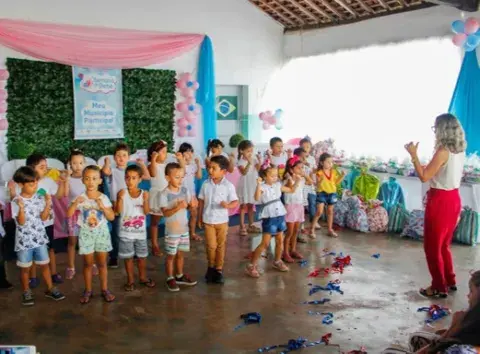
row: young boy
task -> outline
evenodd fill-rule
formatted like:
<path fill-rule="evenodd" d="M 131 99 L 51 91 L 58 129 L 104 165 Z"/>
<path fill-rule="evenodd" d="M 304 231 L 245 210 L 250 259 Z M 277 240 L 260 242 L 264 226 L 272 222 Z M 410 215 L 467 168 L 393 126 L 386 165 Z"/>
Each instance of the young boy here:
<path fill-rule="evenodd" d="M 125 287 L 126 292 L 135 290 L 134 279 L 134 267 L 133 256 L 138 257 L 137 262 L 140 284 L 150 288 L 155 286 L 154 280 L 147 278 L 146 272 L 146 260 L 148 253 L 146 226 L 146 215 L 150 213 L 149 202 L 149 196 L 147 191 L 143 191 L 138 187 L 142 179 L 142 169 L 138 164 L 127 166 L 125 173 L 125 181 L 127 188 L 119 191 L 116 200 L 116 212 L 120 219 L 119 228 L 119 257 L 125 259 L 125 266 L 127 274 L 127 283 Z"/>
<path fill-rule="evenodd" d="M 48 194 L 39 194 L 37 190 L 39 186 L 38 179 L 38 175 L 35 170 L 28 166 L 19 168 L 15 173 L 13 179 L 19 186 L 21 190 L 19 194 L 15 197 L 12 203 L 12 215 L 16 223 L 15 250 L 17 254 L 17 264 L 21 269 L 21 279 L 23 294 L 22 305 L 29 306 L 34 305 L 34 298 L 29 283 L 29 270 L 34 262 L 41 267 L 43 277 L 47 286 L 47 290 L 44 295 L 57 301 L 63 300 L 65 297 L 59 290 L 52 286 L 52 278 L 49 267 L 49 253 L 47 246 L 49 241 L 44 223 L 51 216 L 52 204 L 51 196 Z"/>
<path fill-rule="evenodd" d="M 62 198 L 65 194 L 65 185 L 67 182 L 66 176 L 62 174 L 58 183 L 58 184 L 52 179 L 46 176 L 48 171 L 47 160 L 45 155 L 35 153 L 27 157 L 26 161 L 26 165 L 34 170 L 38 177 L 38 188 L 37 193 L 41 196 L 48 194 L 57 198 Z M 53 209 L 50 209 L 49 217 L 43 221 L 48 239 L 48 251 L 50 263 L 50 271 L 53 283 L 57 284 L 64 283 L 61 275 L 57 272 L 54 242 L 54 214 Z M 30 287 L 35 288 L 39 285 L 39 281 L 36 275 L 36 268 L 34 264 L 30 269 Z M 10 186 L 10 193 L 12 200 L 21 191 L 14 184 Z"/>
<path fill-rule="evenodd" d="M 267 151 L 267 157 L 270 161 L 271 165 L 278 169 L 279 177 L 282 180 L 284 175 L 287 161 L 292 155 L 292 150 L 284 151 L 284 145 L 282 139 L 278 137 L 271 138 L 269 144 L 271 149 Z"/>
<path fill-rule="evenodd" d="M 189 225 L 187 215 L 187 208 L 198 208 L 198 203 L 196 199 L 187 188 L 182 186 L 185 173 L 183 167 L 178 163 L 168 163 L 165 168 L 165 175 L 168 182 L 168 186 L 160 195 L 160 205 L 165 221 L 166 232 L 165 241 L 165 248 L 167 256 L 166 261 L 166 273 L 167 277 L 166 282 L 167 289 L 172 292 L 180 291 L 178 285 L 194 286 L 198 283 L 191 279 L 188 275 L 183 273 L 184 259 L 183 252 L 189 252 L 190 246 Z M 176 273 L 174 273 L 174 267 L 176 267 Z"/>
<path fill-rule="evenodd" d="M 13 286 L 7 279 L 5 264 L 5 256 L 6 252 L 5 241 L 6 234 L 5 230 L 3 226 L 3 222 L 0 214 L 0 290 L 3 289 L 9 289 L 13 288 Z M 0 211 L 3 210 L 5 205 L 3 201 L 0 201 Z"/>
<path fill-rule="evenodd" d="M 223 269 L 226 241 L 228 230 L 229 210 L 237 207 L 239 203 L 235 188 L 225 177 L 228 168 L 230 163 L 227 157 L 221 155 L 212 157 L 208 167 L 209 179 L 204 182 L 199 194 L 199 219 L 198 223 L 200 228 L 205 228 L 205 236 L 208 265 L 207 273 L 205 277 L 207 282 L 224 284 Z"/>
<path fill-rule="evenodd" d="M 118 143 L 114 151 L 115 168 L 111 166 L 110 158 L 106 157 L 102 172 L 107 178 L 110 194 L 110 198 L 112 202 L 114 210 L 116 210 L 115 205 L 117 200 L 118 192 L 123 189 L 127 188 L 125 181 L 125 172 L 130 159 L 130 150 L 127 144 L 123 143 Z M 109 255 L 110 255 L 108 266 L 111 268 L 118 268 L 119 238 L 118 234 L 119 230 L 119 217 L 117 215 L 112 223 L 112 228 L 111 235 L 113 248 Z M 141 168 L 144 179 L 149 179 L 149 172 L 143 161 L 139 159 L 137 162 Z"/>

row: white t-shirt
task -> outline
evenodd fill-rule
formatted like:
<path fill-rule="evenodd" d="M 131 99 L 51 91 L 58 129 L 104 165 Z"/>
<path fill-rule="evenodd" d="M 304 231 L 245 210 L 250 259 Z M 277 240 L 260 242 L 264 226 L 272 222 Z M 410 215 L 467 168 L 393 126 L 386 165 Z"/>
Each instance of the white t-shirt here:
<path fill-rule="evenodd" d="M 112 167 L 111 170 L 112 173 L 109 179 L 110 189 L 110 197 L 111 201 L 115 202 L 117 199 L 118 192 L 123 189 L 126 189 L 125 174 L 125 168 Z"/>
<path fill-rule="evenodd" d="M 172 235 L 176 236 L 183 235 L 189 232 L 189 228 L 187 214 L 187 209 L 181 209 L 171 216 L 169 217 L 164 216 L 165 218 L 165 223 L 166 231 L 167 235 Z M 185 187 L 181 187 L 179 191 L 175 192 L 167 188 L 160 194 L 160 208 L 172 209 L 175 207 L 178 201 L 185 200 L 189 205 L 192 199 L 192 195 L 189 190 Z"/>
<path fill-rule="evenodd" d="M 121 220 L 120 223 L 119 237 L 122 238 L 134 240 L 136 239 L 145 240 L 147 236 L 146 229 L 146 216 L 144 212 L 144 194 L 143 190 L 137 198 L 133 198 L 129 193 L 127 189 L 125 189 L 125 194 L 123 198 L 123 209 L 120 215 Z"/>
<path fill-rule="evenodd" d="M 86 188 L 83 182 L 81 177 L 70 177 L 69 182 L 69 194 L 68 196 L 70 204 L 72 202 L 79 196 L 83 193 L 85 193 Z"/>
<path fill-rule="evenodd" d="M 305 175 L 309 175 L 309 177 L 314 170 L 315 172 L 316 166 L 315 159 L 313 156 L 309 155 L 306 159 L 306 161 L 309 165 L 304 164 L 304 169 Z M 314 184 L 310 185 L 304 184 L 304 185 L 303 189 L 306 194 L 316 194 L 315 188 Z"/>
<path fill-rule="evenodd" d="M 271 164 L 279 169 L 285 169 L 288 158 L 287 154 L 286 152 L 282 152 L 279 156 L 274 156 L 272 155 L 270 156 Z"/>
<path fill-rule="evenodd" d="M 304 200 L 303 199 L 303 189 L 305 185 L 305 178 L 302 177 L 302 178 L 299 182 L 297 187 L 294 193 L 284 193 L 284 198 L 285 204 L 298 204 L 303 205 Z M 288 178 L 284 180 L 284 185 L 287 185 L 290 180 L 291 186 L 295 183 L 293 179 L 289 176 Z"/>
<path fill-rule="evenodd" d="M 281 182 L 276 182 L 276 184 L 270 185 L 263 183 L 261 187 L 262 193 L 260 201 L 262 209 L 261 216 L 262 219 L 282 216 L 286 215 L 286 210 L 283 204 L 280 199 L 282 194 L 281 188 L 282 186 Z"/>
<path fill-rule="evenodd" d="M 220 203 L 224 201 L 228 203 L 238 200 L 235 188 L 232 183 L 225 178 L 224 177 L 220 183 L 216 184 L 210 179 L 206 180 L 203 184 L 199 194 L 198 198 L 204 201 L 203 216 L 203 222 L 207 224 L 219 224 L 228 223 L 229 217 L 229 210 L 221 206 Z"/>
<path fill-rule="evenodd" d="M 165 168 L 168 163 L 166 161 L 165 163 L 157 164 L 156 169 L 156 176 L 151 178 L 151 189 L 153 189 L 161 191 L 165 189 L 168 185 L 168 183 L 165 177 Z"/>
<path fill-rule="evenodd" d="M 190 194 L 195 195 L 195 182 L 196 174 L 198 170 L 198 168 L 197 164 L 193 161 L 190 162 L 190 163 L 185 166 L 185 176 L 183 182 L 183 186 L 187 188 L 190 193 Z"/>
<path fill-rule="evenodd" d="M 89 199 L 85 192 L 81 196 L 86 200 L 77 206 L 77 208 L 80 212 L 77 224 L 82 228 L 94 229 L 108 222 L 104 214 L 99 208 L 97 202 L 93 199 Z M 104 194 L 100 194 L 100 197 L 105 207 L 112 207 L 112 204 L 108 198 Z"/>
<path fill-rule="evenodd" d="M 49 242 L 46 233 L 44 224 L 41 219 L 41 214 L 45 208 L 45 198 L 39 194 L 35 194 L 30 198 L 25 198 L 19 195 L 12 200 L 12 215 L 16 223 L 15 252 L 33 249 L 45 245 Z M 19 207 L 15 200 L 22 199 L 24 203 L 25 223 L 24 225 L 19 225 L 17 221 L 19 211 Z"/>

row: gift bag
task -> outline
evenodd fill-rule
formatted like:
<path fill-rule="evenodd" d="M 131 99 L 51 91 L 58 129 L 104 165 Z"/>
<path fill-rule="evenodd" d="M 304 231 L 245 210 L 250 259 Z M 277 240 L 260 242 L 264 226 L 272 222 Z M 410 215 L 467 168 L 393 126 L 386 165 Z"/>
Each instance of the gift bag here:
<path fill-rule="evenodd" d="M 334 209 L 334 223 L 339 226 L 341 227 L 345 227 L 346 223 L 347 214 L 349 210 L 349 207 L 347 202 L 343 200 L 340 200 L 335 204 Z"/>
<path fill-rule="evenodd" d="M 393 206 L 398 204 L 405 207 L 405 200 L 403 190 L 400 185 L 394 177 L 390 177 L 388 181 L 382 184 L 380 188 L 379 193 L 378 199 L 384 203 L 382 205 L 389 213 Z"/>
<path fill-rule="evenodd" d="M 402 237 L 407 237 L 412 238 L 416 240 L 422 240 L 424 232 L 424 218 L 425 214 L 424 210 L 413 210 L 409 216 L 408 221 L 404 229 L 401 234 Z"/>
<path fill-rule="evenodd" d="M 351 229 L 356 231 L 365 232 L 369 232 L 368 224 L 368 220 L 367 215 L 365 210 L 365 206 L 361 200 L 356 196 L 348 198 L 346 202 L 349 208 L 346 218 L 346 226 Z"/>
<path fill-rule="evenodd" d="M 401 233 L 405 227 L 407 223 L 410 213 L 406 210 L 404 206 L 400 204 L 396 204 L 390 209 L 387 230 L 392 233 Z"/>
<path fill-rule="evenodd" d="M 343 180 L 341 184 L 342 185 L 342 189 L 347 190 L 352 190 L 354 182 L 359 175 L 360 177 L 361 171 L 361 170 L 357 168 L 351 168 Z"/>
<path fill-rule="evenodd" d="M 461 214 L 461 218 L 459 224 L 458 224 L 454 234 L 454 241 L 459 243 L 468 245 L 475 246 L 478 240 L 479 226 L 479 214 L 470 208 L 469 207 L 465 207 Z"/>
<path fill-rule="evenodd" d="M 361 175 L 356 178 L 353 187 L 352 191 L 354 195 L 361 195 L 365 201 L 376 199 L 378 195 L 380 186 L 380 180 L 376 176 L 369 174 L 363 172 Z"/>
<path fill-rule="evenodd" d="M 386 209 L 382 207 L 382 202 L 378 200 L 370 201 L 367 211 L 367 215 L 369 230 L 377 233 L 386 232 L 388 227 L 389 218 Z"/>

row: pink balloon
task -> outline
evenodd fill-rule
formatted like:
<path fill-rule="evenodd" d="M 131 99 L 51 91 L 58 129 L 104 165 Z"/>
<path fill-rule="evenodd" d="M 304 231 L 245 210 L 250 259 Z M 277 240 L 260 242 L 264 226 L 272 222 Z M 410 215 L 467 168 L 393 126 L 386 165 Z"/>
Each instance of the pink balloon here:
<path fill-rule="evenodd" d="M 182 128 L 186 128 L 188 124 L 188 121 L 184 118 L 179 118 L 176 123 L 177 125 L 177 127 Z"/>
<path fill-rule="evenodd" d="M 196 103 L 195 108 L 193 112 L 196 114 L 194 115 L 199 115 L 201 112 L 201 106 L 197 104 Z"/>
<path fill-rule="evenodd" d="M 189 131 L 188 129 L 188 136 L 190 137 L 194 137 L 198 134 L 196 134 L 196 129 L 193 125 Z"/>
<path fill-rule="evenodd" d="M 176 105 L 176 109 L 180 112 L 187 112 L 188 110 L 188 104 L 185 102 L 181 102 Z"/>
<path fill-rule="evenodd" d="M 273 116 L 273 115 L 272 111 L 266 111 L 265 113 L 269 116 Z"/>
<path fill-rule="evenodd" d="M 194 90 L 190 88 L 185 88 L 187 89 L 183 89 L 181 93 L 183 97 L 189 98 L 193 98 L 195 96 L 195 92 Z"/>
<path fill-rule="evenodd" d="M 181 80 L 176 82 L 176 87 L 180 89 L 184 89 L 188 86 L 186 86 L 186 82 Z"/>
<path fill-rule="evenodd" d="M 197 122 L 197 116 L 195 115 L 193 115 L 189 117 L 188 120 L 189 123 L 194 124 Z"/>
<path fill-rule="evenodd" d="M 7 105 L 4 103 L 0 103 L 0 114 L 6 113 L 7 111 Z"/>
<path fill-rule="evenodd" d="M 468 18 L 465 22 L 465 34 L 467 34 L 467 35 L 476 33 L 480 27 L 480 25 L 477 19 L 470 17 L 472 18 Z"/>
<path fill-rule="evenodd" d="M 180 128 L 182 129 L 178 129 L 177 134 L 180 137 L 185 137 L 187 134 L 187 129 L 185 128 Z"/>
<path fill-rule="evenodd" d="M 195 90 L 198 90 L 200 85 L 199 84 L 196 80 L 193 84 L 192 88 Z"/>
<path fill-rule="evenodd" d="M 261 112 L 259 115 L 260 120 L 265 120 L 266 116 L 266 113 L 265 112 Z"/>
<path fill-rule="evenodd" d="M 0 91 L 0 101 L 5 100 L 8 98 L 8 92 L 6 90 L 2 89 Z"/>
<path fill-rule="evenodd" d="M 192 121 L 196 119 L 196 116 L 194 112 L 188 111 L 184 114 L 184 116 L 186 120 L 187 121 L 191 123 Z"/>
<path fill-rule="evenodd" d="M 459 33 L 454 35 L 452 40 L 455 45 L 459 47 L 462 47 L 464 44 L 467 38 L 467 35 L 464 33 Z"/>
<path fill-rule="evenodd" d="M 8 121 L 5 119 L 0 119 L 0 130 L 7 130 L 8 128 Z"/>
<path fill-rule="evenodd" d="M 189 81 L 193 81 L 193 77 L 191 73 L 185 73 L 181 74 L 179 78 L 181 80 L 179 81 L 184 81 L 185 83 L 185 84 Z"/>
<path fill-rule="evenodd" d="M 7 84 L 7 82 L 5 81 L 0 81 L 0 89 L 5 89 L 5 88 Z"/>
<path fill-rule="evenodd" d="M 0 69 L 0 80 L 4 81 L 8 80 L 9 76 L 9 74 L 8 70 L 4 69 Z"/>
<path fill-rule="evenodd" d="M 268 122 L 272 125 L 276 124 L 276 118 L 273 116 L 269 116 L 269 118 Z"/>
<path fill-rule="evenodd" d="M 264 130 L 268 130 L 270 128 L 270 124 L 268 122 L 264 122 L 262 126 Z"/>
<path fill-rule="evenodd" d="M 190 97 L 185 100 L 185 101 L 187 104 L 188 105 L 194 105 L 196 104 L 196 100 L 195 97 Z"/>

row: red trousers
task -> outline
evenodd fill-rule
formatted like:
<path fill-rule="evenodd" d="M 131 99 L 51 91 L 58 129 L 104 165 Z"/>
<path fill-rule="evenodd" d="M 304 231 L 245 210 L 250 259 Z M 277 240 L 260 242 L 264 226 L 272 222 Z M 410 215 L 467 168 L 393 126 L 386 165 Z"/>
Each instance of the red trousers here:
<path fill-rule="evenodd" d="M 456 284 L 453 260 L 450 248 L 456 226 L 458 222 L 461 211 L 461 201 L 458 189 L 448 191 L 437 189 L 430 189 L 428 194 L 425 213 L 424 228 L 424 249 L 428 266 L 432 279 L 431 289 L 441 292 L 447 292 L 448 287 Z"/>

